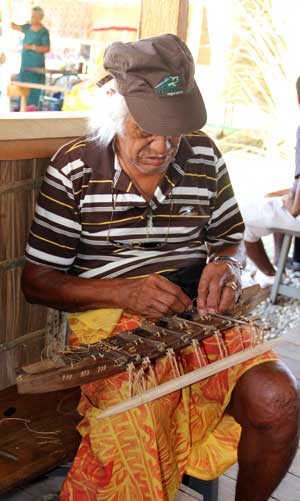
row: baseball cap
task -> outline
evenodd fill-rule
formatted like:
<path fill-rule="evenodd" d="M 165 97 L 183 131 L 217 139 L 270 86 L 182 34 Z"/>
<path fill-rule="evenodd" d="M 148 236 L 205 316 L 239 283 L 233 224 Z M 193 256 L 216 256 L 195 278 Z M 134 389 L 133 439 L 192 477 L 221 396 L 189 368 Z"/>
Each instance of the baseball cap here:
<path fill-rule="evenodd" d="M 150 133 L 163 136 L 178 135 L 200 129 L 205 125 L 207 117 L 206 110 L 202 97 L 194 78 L 195 67 L 192 55 L 186 44 L 178 36 L 171 34 L 164 34 L 127 43 L 119 42 L 114 42 L 107 47 L 104 56 L 103 64 L 106 71 L 111 74 L 115 81 L 117 91 L 124 96 L 129 111 L 133 118 L 141 128 Z"/>

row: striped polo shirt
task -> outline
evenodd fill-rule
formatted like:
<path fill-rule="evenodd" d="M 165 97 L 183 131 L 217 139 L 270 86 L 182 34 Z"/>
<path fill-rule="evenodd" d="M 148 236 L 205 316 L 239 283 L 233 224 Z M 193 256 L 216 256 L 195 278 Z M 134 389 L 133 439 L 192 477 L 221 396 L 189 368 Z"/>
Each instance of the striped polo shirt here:
<path fill-rule="evenodd" d="M 182 138 L 177 154 L 157 188 L 149 203 L 145 200 L 118 162 L 112 146 L 101 147 L 86 138 L 76 140 L 64 146 L 53 156 L 44 178 L 36 205 L 35 214 L 26 249 L 26 258 L 33 263 L 50 267 L 84 278 L 98 277 L 102 278 L 139 277 L 154 273 L 167 273 L 199 262 L 204 263 L 207 257 L 207 246 L 216 247 L 226 244 L 236 244 L 242 241 L 244 226 L 234 195 L 226 166 L 221 155 L 213 141 L 203 131 Z"/>

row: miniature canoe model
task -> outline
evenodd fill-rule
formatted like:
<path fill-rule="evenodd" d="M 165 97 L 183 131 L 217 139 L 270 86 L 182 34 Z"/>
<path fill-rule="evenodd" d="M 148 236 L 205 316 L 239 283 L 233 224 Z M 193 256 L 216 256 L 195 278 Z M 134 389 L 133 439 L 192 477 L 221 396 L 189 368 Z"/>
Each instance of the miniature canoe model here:
<path fill-rule="evenodd" d="M 140 327 L 128 332 L 122 332 L 91 345 L 81 345 L 77 347 L 69 347 L 62 353 L 58 353 L 55 359 L 46 359 L 18 369 L 17 380 L 18 393 L 37 393 L 54 391 L 74 387 L 102 378 L 106 378 L 118 373 L 126 371 L 129 366 L 149 366 L 153 360 L 164 355 L 168 355 L 211 336 L 218 336 L 220 332 L 240 324 L 249 324 L 249 320 L 240 315 L 247 315 L 266 294 L 257 285 L 244 289 L 241 299 L 234 312 L 235 316 L 209 315 L 200 318 L 196 311 L 188 312 L 180 316 L 166 317 L 156 324 L 145 321 Z M 253 326 L 253 345 L 262 343 L 261 329 Z M 262 351 L 268 351 L 268 346 Z"/>

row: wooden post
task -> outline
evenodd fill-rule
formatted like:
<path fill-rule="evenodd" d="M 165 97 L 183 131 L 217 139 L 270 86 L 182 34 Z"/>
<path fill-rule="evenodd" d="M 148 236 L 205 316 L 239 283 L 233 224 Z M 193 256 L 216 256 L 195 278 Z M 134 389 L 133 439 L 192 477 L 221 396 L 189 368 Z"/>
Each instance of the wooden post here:
<path fill-rule="evenodd" d="M 7 95 L 10 97 L 20 97 L 21 99 L 20 112 L 26 112 L 27 98 L 30 92 L 30 88 L 23 88 L 13 84 L 9 84 L 7 88 Z"/>
<path fill-rule="evenodd" d="M 189 0 L 142 0 L 141 5 L 141 11 L 138 37 L 140 38 L 167 33 L 172 33 L 178 35 L 181 39 L 186 40 L 187 32 L 188 20 Z"/>

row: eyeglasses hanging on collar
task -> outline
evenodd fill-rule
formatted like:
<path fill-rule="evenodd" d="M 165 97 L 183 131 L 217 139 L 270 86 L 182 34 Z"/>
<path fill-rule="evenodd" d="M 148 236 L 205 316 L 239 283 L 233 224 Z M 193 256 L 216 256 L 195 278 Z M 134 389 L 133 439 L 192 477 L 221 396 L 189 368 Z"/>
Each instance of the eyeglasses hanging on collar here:
<path fill-rule="evenodd" d="M 170 202 L 170 208 L 169 213 L 167 230 L 164 237 L 163 241 L 130 242 L 123 241 L 119 241 L 111 238 L 110 234 L 114 220 L 115 213 L 117 212 L 117 199 L 118 193 L 115 192 L 113 185 L 112 186 L 112 208 L 111 217 L 108 229 L 107 236 L 106 240 L 114 247 L 121 249 L 156 249 L 164 247 L 168 242 L 169 235 L 170 231 L 171 219 L 173 212 L 173 204 L 172 191 L 169 196 Z M 140 219 L 146 219 L 146 240 L 152 238 L 151 234 L 153 230 L 153 213 L 152 208 L 148 206 L 147 212 L 140 216 Z"/>

